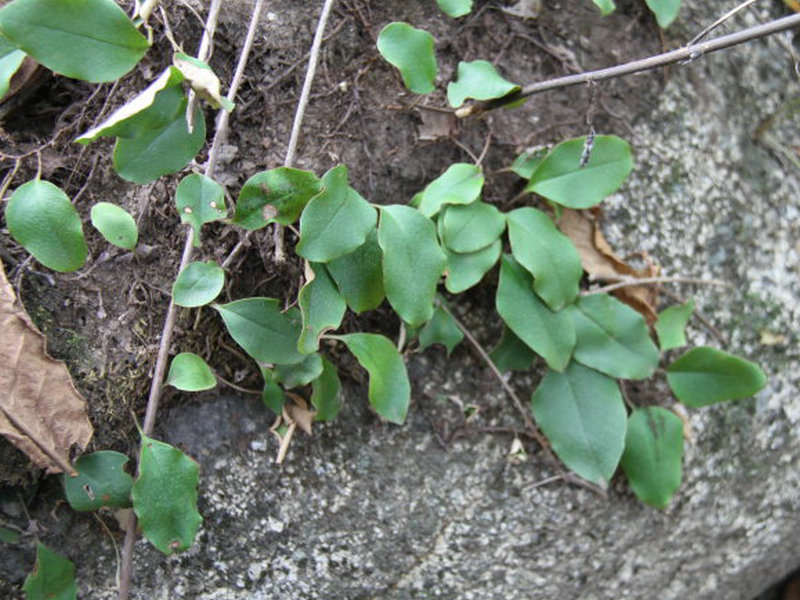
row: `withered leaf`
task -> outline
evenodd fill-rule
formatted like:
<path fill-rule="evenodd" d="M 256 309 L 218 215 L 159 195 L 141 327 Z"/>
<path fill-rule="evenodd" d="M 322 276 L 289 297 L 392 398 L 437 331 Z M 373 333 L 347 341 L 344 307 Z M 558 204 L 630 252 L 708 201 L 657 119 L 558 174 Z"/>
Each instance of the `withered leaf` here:
<path fill-rule="evenodd" d="M 599 210 L 580 210 L 564 209 L 557 224 L 560 230 L 571 239 L 579 251 L 583 268 L 592 280 L 613 282 L 623 277 L 644 278 L 657 277 L 661 271 L 657 265 L 650 264 L 644 269 L 635 269 L 617 256 L 605 238 L 599 225 Z M 658 291 L 656 286 L 627 286 L 611 292 L 619 299 L 627 304 L 643 315 L 649 324 L 655 323 L 657 317 L 656 307 L 658 299 Z"/>
<path fill-rule="evenodd" d="M 85 449 L 94 431 L 88 419 L 86 401 L 74 388 L 65 364 L 46 355 L 44 337 L 34 326 L 22 308 L 17 305 L 14 292 L 6 277 L 0 262 L 0 387 L 0 433 L 24 453 L 38 466 L 50 473 L 72 472 L 69 462 L 69 451 L 73 444 Z"/>

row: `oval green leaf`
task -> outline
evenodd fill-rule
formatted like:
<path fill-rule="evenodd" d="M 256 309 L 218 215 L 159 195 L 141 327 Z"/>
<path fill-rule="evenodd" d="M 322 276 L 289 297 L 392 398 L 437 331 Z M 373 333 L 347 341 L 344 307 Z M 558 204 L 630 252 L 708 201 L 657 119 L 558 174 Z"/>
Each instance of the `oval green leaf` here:
<path fill-rule="evenodd" d="M 143 130 L 162 128 L 175 119 L 184 96 L 179 84 L 184 80 L 182 75 L 175 67 L 169 67 L 152 83 L 142 92 L 114 112 L 100 124 L 80 136 L 75 141 L 83 144 L 87 144 L 102 136 L 137 137 Z"/>
<path fill-rule="evenodd" d="M 551 219 L 542 211 L 529 207 L 522 207 L 507 214 L 510 244 L 515 259 L 533 275 L 533 288 L 540 297 L 552 310 L 557 311 L 569 304 L 578 296 L 579 283 L 583 273 L 580 255 L 571 240 L 557 229 Z"/>
<path fill-rule="evenodd" d="M 164 175 L 178 172 L 188 165 L 203 146 L 206 132 L 203 114 L 199 106 L 195 110 L 193 131 L 189 132 L 185 114 L 187 101 L 184 96 L 177 113 L 171 121 L 161 128 L 142 130 L 138 136 L 130 138 L 118 138 L 113 152 L 113 165 L 116 172 L 123 178 L 132 182 L 142 184 L 151 182 Z"/>
<path fill-rule="evenodd" d="M 349 254 L 327 263 L 328 272 L 335 281 L 340 293 L 351 310 L 357 314 L 377 308 L 382 302 L 385 296 L 382 265 L 383 259 L 383 254 L 378 242 L 377 229 L 373 229 L 368 235 L 365 243 Z"/>
<path fill-rule="evenodd" d="M 417 94 L 426 94 L 434 91 L 434 82 L 438 71 L 434 49 L 434 39 L 428 32 L 412 27 L 406 23 L 394 22 L 384 27 L 379 34 L 377 42 L 377 47 L 383 58 L 399 70 L 406 88 Z"/>
<path fill-rule="evenodd" d="M 149 47 L 147 40 L 141 35 L 121 8 L 112 0 L 17 0 L 6 5 L 0 12 L 0 33 L 43 65 L 55 72 L 70 77 L 96 83 L 116 80 L 132 69 L 144 55 Z"/>
<path fill-rule="evenodd" d="M 455 205 L 447 207 L 439 218 L 441 222 L 441 235 L 443 244 L 453 251 L 459 253 L 472 253 L 487 247 L 494 243 L 504 232 L 506 225 L 506 217 L 495 206 L 480 201 L 476 201 L 470 204 L 462 206 Z"/>
<path fill-rule="evenodd" d="M 546 151 L 544 148 L 537 148 L 525 152 L 521 154 L 515 159 L 510 168 L 517 175 L 524 179 L 530 179 L 533 173 L 544 158 Z"/>
<path fill-rule="evenodd" d="M 138 234 L 136 223 L 132 216 L 119 206 L 105 202 L 101 202 L 94 205 L 91 210 L 91 221 L 93 225 L 109 243 L 125 249 L 132 250 L 137 246 Z"/>
<path fill-rule="evenodd" d="M 603 16 L 606 16 L 610 14 L 615 10 L 616 6 L 614 0 L 593 0 L 594 4 L 600 9 Z"/>
<path fill-rule="evenodd" d="M 455 18 L 467 15 L 472 11 L 473 4 L 473 0 L 437 0 L 438 7 L 449 16 Z"/>
<path fill-rule="evenodd" d="M 633 169 L 633 160 L 629 144 L 618 137 L 600 135 L 595 137 L 593 148 L 588 163 L 582 168 L 581 163 L 586 137 L 577 138 L 560 143 L 546 156 L 533 173 L 525 189 L 540 195 L 554 202 L 573 209 L 584 209 L 596 205 L 619 188 Z"/>
<path fill-rule="evenodd" d="M 172 293 L 175 304 L 185 307 L 199 307 L 210 303 L 217 297 L 224 287 L 224 270 L 218 265 L 212 261 L 206 262 L 192 262 L 181 271 L 173 285 Z"/>
<path fill-rule="evenodd" d="M 380 416 L 394 423 L 402 424 L 405 420 L 410 402 L 410 385 L 405 365 L 402 358 L 394 344 L 388 339 L 381 335 L 365 333 L 358 333 L 335 337 L 345 344 L 361 365 L 369 372 L 369 402 Z"/>
<path fill-rule="evenodd" d="M 348 254 L 363 244 L 370 231 L 374 230 L 377 220 L 377 212 L 361 195 L 348 185 L 348 173 L 345 165 L 339 165 L 324 175 L 322 180 L 323 190 L 311 200 L 303 211 L 300 220 L 300 240 L 296 247 L 296 253 L 312 262 L 326 263 Z"/>
<path fill-rule="evenodd" d="M 319 348 L 319 340 L 325 332 L 337 329 L 341 325 L 346 309 L 346 304 L 323 264 L 309 265 L 307 272 L 311 277 L 299 292 L 298 303 L 302 316 L 303 326 L 298 342 L 298 352 L 305 354 L 316 352 Z"/>
<path fill-rule="evenodd" d="M 685 334 L 685 329 L 689 319 L 694 310 L 694 301 L 690 299 L 687 303 L 669 307 L 660 312 L 654 327 L 658 336 L 660 348 L 664 351 L 685 346 L 687 342 Z"/>
<path fill-rule="evenodd" d="M 175 447 L 148 437 L 142 434 L 139 461 L 139 474 L 132 487 L 133 508 L 144 536 L 159 550 L 167 555 L 190 548 L 203 519 L 197 510 L 199 467 L 196 462 Z"/>
<path fill-rule="evenodd" d="M 388 301 L 401 318 L 412 327 L 419 327 L 429 320 L 433 314 L 433 303 L 438 283 L 446 267 L 446 257 L 438 243 L 434 223 L 411 207 L 400 205 L 382 206 L 378 238 L 383 253 L 384 287 Z"/>
<path fill-rule="evenodd" d="M 490 358 L 495 365 L 501 372 L 514 371 L 527 371 L 532 367 L 536 354 L 507 327 L 504 327 L 502 335 L 498 344 L 490 353 Z"/>
<path fill-rule="evenodd" d="M 531 276 L 509 255 L 502 257 L 499 283 L 496 298 L 496 304 L 498 312 L 505 323 L 522 341 L 538 354 L 544 358 L 550 368 L 556 371 L 563 371 L 569 362 L 575 343 L 575 329 L 571 319 L 565 312 L 553 312 L 533 293 Z"/>
<path fill-rule="evenodd" d="M 88 249 L 84 238 L 80 217 L 67 196 L 61 189 L 51 183 L 37 179 L 21 185 L 13 194 L 5 210 L 6 222 L 11 236 L 43 265 L 56 271 L 67 272 L 76 270 L 84 264 L 88 253 Z"/>
<path fill-rule="evenodd" d="M 313 172 L 286 167 L 281 167 L 255 174 L 246 181 L 238 197 L 234 216 L 232 222 L 248 230 L 260 229 L 273 222 L 289 225 L 295 222 L 310 200 L 322 190 L 322 183 Z"/>
<path fill-rule="evenodd" d="M 194 237 L 193 241 L 195 246 L 200 246 L 199 232 L 203 224 L 216 221 L 225 218 L 227 211 L 225 204 L 224 190 L 218 183 L 203 175 L 193 173 L 183 178 L 176 189 L 176 206 L 182 222 L 192 227 Z"/>
<path fill-rule="evenodd" d="M 468 98 L 482 101 L 500 98 L 520 90 L 520 86 L 510 82 L 503 78 L 492 63 L 484 60 L 478 60 L 470 62 L 459 61 L 457 73 L 457 80 L 448 84 L 447 91 L 448 102 L 454 108 L 460 107 Z"/>
<path fill-rule="evenodd" d="M 708 347 L 699 347 L 691 350 L 672 363 L 667 369 L 668 384 L 677 398 L 684 404 L 691 407 L 701 407 L 728 400 L 748 398 L 763 388 L 766 383 L 766 374 L 758 365 L 733 355 Z"/>
<path fill-rule="evenodd" d="M 130 496 L 133 479 L 124 469 L 124 465 L 128 462 L 128 457 L 122 453 L 111 451 L 98 451 L 78 458 L 73 465 L 79 475 L 75 477 L 66 474 L 62 475 L 66 498 L 73 510 L 81 512 L 88 512 L 97 510 L 103 507 L 125 508 L 131 506 Z"/>
<path fill-rule="evenodd" d="M 323 369 L 322 374 L 312 382 L 312 388 L 311 403 L 316 410 L 315 420 L 322 421 L 326 421 L 334 419 L 341 408 L 341 401 L 340 396 L 341 384 L 336 367 L 323 357 L 322 359 Z"/>
<path fill-rule="evenodd" d="M 533 395 L 531 407 L 534 418 L 551 443 L 553 450 L 567 467 L 586 480 L 605 486 L 613 475 L 622 455 L 626 436 L 626 410 L 618 385 L 614 380 L 572 361 L 563 373 L 548 372 Z"/>
<path fill-rule="evenodd" d="M 485 274 L 497 263 L 502 251 L 502 240 L 497 240 L 488 247 L 473 253 L 461 254 L 452 252 L 444 248 L 447 258 L 447 264 L 445 286 L 450 293 L 460 293 L 478 284 Z"/>
<path fill-rule="evenodd" d="M 8 92 L 11 80 L 14 75 L 20 67 L 26 56 L 25 52 L 18 49 L 0 35 L 0 102 L 4 99 L 5 94 Z"/>
<path fill-rule="evenodd" d="M 580 297 L 568 310 L 573 320 L 577 338 L 574 353 L 575 360 L 587 366 L 613 377 L 624 379 L 644 379 L 650 377 L 658 366 L 659 352 L 651 338 L 644 318 L 632 308 L 607 294 L 594 294 Z"/>
<path fill-rule="evenodd" d="M 484 183 L 484 177 L 480 168 L 474 165 L 465 163 L 454 163 L 444 173 L 428 184 L 420 195 L 419 209 L 426 217 L 433 217 L 439 212 L 442 206 L 449 204 L 469 204 L 479 199 Z"/>
<path fill-rule="evenodd" d="M 225 305 L 212 305 L 219 313 L 232 337 L 247 353 L 257 361 L 270 364 L 293 364 L 304 360 L 305 356 L 298 352 L 298 341 L 301 331 L 301 320 L 299 311 L 294 307 L 285 313 L 280 312 L 278 300 L 270 298 L 256 298 L 238 300 Z"/>
<path fill-rule="evenodd" d="M 419 349 L 423 350 L 434 344 L 441 344 L 446 348 L 448 356 L 455 347 L 463 340 L 464 336 L 463 332 L 459 329 L 453 317 L 441 306 L 436 306 L 432 317 L 419 332 Z M 439 300 L 443 303 L 443 298 Z"/>
<path fill-rule="evenodd" d="M 75 580 L 75 565 L 69 560 L 53 551 L 41 543 L 37 543 L 36 563 L 33 570 L 26 578 L 22 588 L 26 595 L 26 600 L 77 600 L 77 586 Z"/>
<path fill-rule="evenodd" d="M 635 494 L 645 503 L 658 508 L 665 508 L 681 484 L 683 447 L 684 443 L 683 424 L 680 418 L 670 411 L 659 407 L 635 409 L 629 418 L 624 451 L 621 461 L 621 465 Z"/>
<path fill-rule="evenodd" d="M 656 17 L 658 24 L 662 29 L 666 29 L 676 18 L 681 5 L 681 0 L 646 0 L 647 5 Z"/>
<path fill-rule="evenodd" d="M 216 387 L 217 381 L 211 369 L 201 357 L 192 353 L 186 352 L 176 355 L 172 360 L 167 378 L 167 383 L 182 391 L 194 392 L 206 390 Z"/>
<path fill-rule="evenodd" d="M 273 370 L 262 368 L 261 371 L 265 381 L 262 396 L 262 400 L 265 406 L 277 415 L 281 415 L 285 402 L 285 394 L 283 388 L 276 382 Z"/>
<path fill-rule="evenodd" d="M 297 363 L 285 365 L 276 365 L 274 369 L 274 381 L 281 384 L 286 389 L 290 389 L 300 387 L 306 385 L 321 376 L 323 369 L 322 356 L 318 353 L 305 355 L 305 359 Z"/>

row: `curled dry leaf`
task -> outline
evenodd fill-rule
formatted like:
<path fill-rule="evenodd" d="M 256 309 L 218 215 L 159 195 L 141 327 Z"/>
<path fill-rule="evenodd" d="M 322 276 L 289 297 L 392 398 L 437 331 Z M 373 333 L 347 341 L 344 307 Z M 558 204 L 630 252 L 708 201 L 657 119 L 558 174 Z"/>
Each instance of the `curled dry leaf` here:
<path fill-rule="evenodd" d="M 0 386 L 0 433 L 21 450 L 39 467 L 46 469 L 48 473 L 73 472 L 69 464 L 69 450 L 73 444 L 85 449 L 94 431 L 88 418 L 86 400 L 75 390 L 65 364 L 46 355 L 44 337 L 36 329 L 24 311 L 17 305 L 14 292 L 5 275 L 0 262 Z"/>
<path fill-rule="evenodd" d="M 650 263 L 646 268 L 637 270 L 618 257 L 605 238 L 599 225 L 599 210 L 580 210 L 564 209 L 557 224 L 560 230 L 572 240 L 579 252 L 583 268 L 591 279 L 610 282 L 626 277 L 642 278 L 657 277 L 660 273 L 660 267 Z M 658 291 L 656 286 L 632 286 L 621 288 L 612 292 L 618 299 L 627 304 L 643 315 L 649 324 L 653 324 L 657 318 L 656 308 L 658 299 Z"/>

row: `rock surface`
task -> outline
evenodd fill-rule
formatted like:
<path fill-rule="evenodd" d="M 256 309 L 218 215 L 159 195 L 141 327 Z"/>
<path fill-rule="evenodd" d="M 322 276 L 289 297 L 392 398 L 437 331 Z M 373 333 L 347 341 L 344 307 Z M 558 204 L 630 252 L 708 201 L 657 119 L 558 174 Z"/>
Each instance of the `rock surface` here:
<path fill-rule="evenodd" d="M 161 437 L 184 448 L 201 462 L 200 510 L 206 520 L 195 546 L 183 555 L 166 559 L 142 540 L 137 543 L 134 598 L 211 600 L 306 599 L 532 599 L 537 598 L 747 600 L 800 564 L 800 354 L 800 199 L 797 167 L 776 158 L 776 144 L 791 143 L 798 129 L 780 121 L 771 131 L 773 152 L 753 139 L 758 125 L 800 95 L 785 35 L 703 58 L 690 66 L 674 67 L 653 111 L 632 126 L 637 168 L 624 189 L 606 202 L 607 237 L 620 252 L 646 250 L 669 275 L 725 279 L 732 288 L 699 288 L 695 296 L 702 311 L 730 337 L 730 350 L 760 363 L 770 375 L 769 386 L 754 399 L 690 412 L 694 442 L 686 446 L 684 484 L 665 512 L 645 507 L 632 496 L 623 478 L 613 480 L 607 499 L 549 478 L 554 474 L 537 452 L 522 462 L 509 459 L 510 435 L 478 432 L 455 437 L 446 429 L 463 417 L 457 403 L 485 405 L 491 425 L 507 426 L 516 420 L 502 392 L 463 348 L 449 361 L 435 352 L 413 359 L 410 369 L 418 382 L 412 414 L 405 427 L 382 425 L 366 410 L 363 389 L 347 388 L 346 408 L 336 423 L 321 426 L 313 438 L 297 437 L 283 466 L 273 465 L 275 445 L 268 430 L 268 412 L 255 402 L 227 397 L 174 409 L 162 420 Z M 70 516 L 64 526 L 70 539 L 63 549 L 77 561 L 82 597 L 100 600 L 114 597 L 114 549 L 92 519 Z M 671 38 L 684 40 L 718 16 L 712 3 L 686 0 Z M 740 17 L 725 30 L 773 18 L 767 10 Z M 703 327 L 692 329 L 692 343 L 719 345 Z M 531 389 L 521 377 L 519 389 Z"/>

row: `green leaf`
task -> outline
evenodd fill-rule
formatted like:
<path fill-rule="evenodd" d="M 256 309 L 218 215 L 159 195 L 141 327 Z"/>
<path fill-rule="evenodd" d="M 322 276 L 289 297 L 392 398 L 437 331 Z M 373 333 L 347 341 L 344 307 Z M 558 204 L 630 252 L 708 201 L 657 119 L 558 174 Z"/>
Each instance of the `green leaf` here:
<path fill-rule="evenodd" d="M 341 325 L 346 309 L 346 304 L 323 264 L 309 265 L 307 272 L 308 280 L 299 293 L 298 304 L 302 314 L 303 326 L 298 342 L 298 349 L 303 355 L 319 350 L 319 340 L 325 332 L 336 329 Z"/>
<path fill-rule="evenodd" d="M 202 147 L 205 141 L 205 123 L 202 111 L 199 106 L 195 109 L 194 130 L 189 132 L 185 116 L 187 100 L 184 96 L 176 116 L 163 128 L 143 130 L 136 138 L 118 138 L 114 149 L 113 160 L 114 169 L 123 178 L 132 182 L 142 184 L 151 182 L 163 175 L 179 172 L 192 160 Z"/>
<path fill-rule="evenodd" d="M 411 207 L 400 205 L 382 206 L 378 238 L 383 253 L 384 286 L 387 299 L 399 316 L 412 327 L 419 327 L 429 320 L 433 314 L 433 303 L 438 283 L 446 267 L 446 256 L 438 244 L 434 223 Z"/>
<path fill-rule="evenodd" d="M 365 243 L 349 254 L 327 263 L 328 272 L 335 281 L 339 291 L 349 307 L 357 314 L 377 308 L 382 302 L 385 296 L 382 266 L 383 254 L 378 242 L 377 229 L 373 229 L 368 235 Z"/>
<path fill-rule="evenodd" d="M 501 372 L 514 371 L 527 371 L 531 368 L 536 355 L 530 348 L 511 331 L 508 327 L 504 327 L 502 335 L 498 344 L 490 353 L 490 358 L 495 365 Z"/>
<path fill-rule="evenodd" d="M 149 46 L 146 39 L 138 32 L 124 12 L 113 0 L 15 0 L 0 10 L 0 32 L 15 45 L 29 54 L 38 62 L 55 72 L 69 77 L 97 83 L 116 80 L 132 69 L 144 55 Z"/>
<path fill-rule="evenodd" d="M 185 352 L 179 354 L 174 357 L 171 363 L 167 379 L 167 384 L 171 385 L 177 389 L 184 391 L 193 392 L 207 390 L 216 386 L 217 381 L 211 369 L 201 357 L 193 353 Z"/>
<path fill-rule="evenodd" d="M 203 175 L 193 173 L 183 178 L 176 189 L 176 205 L 182 222 L 191 226 L 194 234 L 193 243 L 197 248 L 200 244 L 199 232 L 203 224 L 223 219 L 227 214 L 224 196 L 224 189 L 213 180 Z"/>
<path fill-rule="evenodd" d="M 132 487 L 133 508 L 139 520 L 139 524 L 145 537 L 159 550 L 167 555 L 190 548 L 203 519 L 197 510 L 199 467 L 197 463 L 178 449 L 170 445 L 141 434 L 141 448 L 139 460 L 139 475 Z"/>
<path fill-rule="evenodd" d="M 144 130 L 163 128 L 175 119 L 179 112 L 184 95 L 180 85 L 184 77 L 175 67 L 169 67 L 152 83 L 142 92 L 114 112 L 100 124 L 78 137 L 75 141 L 86 145 L 102 136 L 137 137 Z"/>
<path fill-rule="evenodd" d="M 365 333 L 355 333 L 334 338 L 343 342 L 358 361 L 369 373 L 369 402 L 380 416 L 394 423 L 402 424 L 405 420 L 410 402 L 410 385 L 405 365 L 402 358 L 394 344 L 388 339 L 381 335 Z"/>
<path fill-rule="evenodd" d="M 524 152 L 515 159 L 510 168 L 513 172 L 524 179 L 530 179 L 533 173 L 544 158 L 546 151 L 543 149 L 536 149 L 538 150 Z"/>
<path fill-rule="evenodd" d="M 667 379 L 670 387 L 678 400 L 690 407 L 701 407 L 728 400 L 748 398 L 763 388 L 766 383 L 766 374 L 758 365 L 733 355 L 708 347 L 697 347 L 684 354 L 667 368 Z"/>
<path fill-rule="evenodd" d="M 91 220 L 93 225 L 109 243 L 125 249 L 132 250 L 137 246 L 138 234 L 136 223 L 129 213 L 120 207 L 110 203 L 101 202 L 94 205 L 91 210 Z"/>
<path fill-rule="evenodd" d="M 284 313 L 280 311 L 278 300 L 270 298 L 256 298 L 243 299 L 222 305 L 212 305 L 219 313 L 233 339 L 252 357 L 258 362 L 273 364 L 293 364 L 304 360 L 305 356 L 297 351 L 298 341 L 301 331 L 301 319 L 299 311 L 295 308 L 289 310 Z"/>
<path fill-rule="evenodd" d="M 75 565 L 69 560 L 53 551 L 41 543 L 37 543 L 37 550 L 36 563 L 33 570 L 27 577 L 22 588 L 26 595 L 26 600 L 77 600 L 77 586 L 75 582 Z"/>
<path fill-rule="evenodd" d="M 448 102 L 454 108 L 458 108 L 469 98 L 482 101 L 500 98 L 520 90 L 519 86 L 504 79 L 490 62 L 483 60 L 477 60 L 470 62 L 461 61 L 458 65 L 457 80 L 448 84 L 447 91 Z"/>
<path fill-rule="evenodd" d="M 340 392 L 341 388 L 341 384 L 336 367 L 323 357 L 322 359 L 323 369 L 322 374 L 312 382 L 312 388 L 311 403 L 316 410 L 315 420 L 322 421 L 326 421 L 334 419 L 341 408 Z"/>
<path fill-rule="evenodd" d="M 565 312 L 553 312 L 533 293 L 531 276 L 510 255 L 505 255 L 501 262 L 500 278 L 496 298 L 497 310 L 503 320 L 514 333 L 535 352 L 544 358 L 550 368 L 562 372 L 569 362 L 575 342 L 575 332 L 573 322 Z"/>
<path fill-rule="evenodd" d="M 419 332 L 419 349 L 423 350 L 432 345 L 438 343 L 444 345 L 449 355 L 452 351 L 463 339 L 464 335 L 457 325 L 452 316 L 441 306 L 436 306 L 432 317 Z"/>
<path fill-rule="evenodd" d="M 203 262 L 196 261 L 189 264 L 181 271 L 173 285 L 172 294 L 175 304 L 185 307 L 199 307 L 210 303 L 217 297 L 224 287 L 224 270 L 213 261 Z"/>
<path fill-rule="evenodd" d="M 377 47 L 383 58 L 399 70 L 406 88 L 417 94 L 426 94 L 434 91 L 434 82 L 438 71 L 434 49 L 434 39 L 429 33 L 401 22 L 395 22 L 389 24 L 382 29 L 378 36 Z"/>
<path fill-rule="evenodd" d="M 577 138 L 560 143 L 547 155 L 531 176 L 530 181 L 524 190 L 534 192 L 554 202 L 573 209 L 584 209 L 596 205 L 619 188 L 633 169 L 633 160 L 629 144 L 618 137 L 600 135 L 595 137 L 593 148 L 588 162 L 584 167 L 580 167 L 586 137 Z"/>
<path fill-rule="evenodd" d="M 617 383 L 610 378 L 572 361 L 563 373 L 548 372 L 532 397 L 532 412 L 538 424 L 551 443 L 553 450 L 566 466 L 585 479 L 600 485 L 606 485 L 616 469 L 623 451 L 626 433 L 626 410 Z"/>
<path fill-rule="evenodd" d="M 75 477 L 66 474 L 62 476 L 67 500 L 73 510 L 81 512 L 95 511 L 103 507 L 125 508 L 131 506 L 130 496 L 133 479 L 124 469 L 124 465 L 128 462 L 128 457 L 122 453 L 111 451 L 98 451 L 78 458 L 73 465 L 79 475 Z"/>
<path fill-rule="evenodd" d="M 271 369 L 261 369 L 265 382 L 262 394 L 262 400 L 265 406 L 277 415 L 281 415 L 285 401 L 285 394 L 283 389 L 275 380 L 275 374 Z"/>
<path fill-rule="evenodd" d="M 23 51 L 18 49 L 7 40 L 0 35 L 0 101 L 4 98 L 9 89 L 11 79 L 20 67 L 26 55 Z"/>
<path fill-rule="evenodd" d="M 450 293 L 460 293 L 476 285 L 483 277 L 497 262 L 501 254 L 502 248 L 502 240 L 498 240 L 488 247 L 473 253 L 463 254 L 454 253 L 445 248 L 447 263 L 445 286 Z"/>
<path fill-rule="evenodd" d="M 473 5 L 473 0 L 437 0 L 438 7 L 449 16 L 455 18 L 467 15 L 472 11 Z"/>
<path fill-rule="evenodd" d="M 658 24 L 662 29 L 666 29 L 676 18 L 681 5 L 681 0 L 646 0 L 646 2 L 651 11 L 655 14 Z"/>
<path fill-rule="evenodd" d="M 621 461 L 621 465 L 635 494 L 645 503 L 658 508 L 665 508 L 681 484 L 682 459 L 684 442 L 683 431 L 683 424 L 680 418 L 670 411 L 659 407 L 649 407 L 634 410 L 629 419 L 624 451 Z"/>
<path fill-rule="evenodd" d="M 448 206 L 440 216 L 442 243 L 451 250 L 458 253 L 470 253 L 486 248 L 495 242 L 504 232 L 506 225 L 506 217 L 494 206 L 480 201 L 476 201 L 468 205 L 462 206 Z"/>
<path fill-rule="evenodd" d="M 322 178 L 323 190 L 311 200 L 303 211 L 300 220 L 300 241 L 296 247 L 296 253 L 310 261 L 326 263 L 350 253 L 364 243 L 369 232 L 374 229 L 377 221 L 377 211 L 348 184 L 348 171 L 343 164 L 328 171 Z"/>
<path fill-rule="evenodd" d="M 607 294 L 594 294 L 580 297 L 568 311 L 573 320 L 577 337 L 574 353 L 575 360 L 610 376 L 622 379 L 644 379 L 650 377 L 658 366 L 659 352 L 651 338 L 644 318 L 632 308 Z"/>
<path fill-rule="evenodd" d="M 319 353 L 307 354 L 301 362 L 287 365 L 276 365 L 274 369 L 274 381 L 281 384 L 286 389 L 290 389 L 300 387 L 308 384 L 323 374 L 323 364 L 321 355 Z"/>
<path fill-rule="evenodd" d="M 232 222 L 248 230 L 260 229 L 273 222 L 289 225 L 296 221 L 310 200 L 322 190 L 322 183 L 312 172 L 286 167 L 281 167 L 255 174 L 246 181 L 238 197 L 234 216 Z"/>
<path fill-rule="evenodd" d="M 233 110 L 235 105 L 220 93 L 220 82 L 218 77 L 207 63 L 183 53 L 178 52 L 173 55 L 173 63 L 199 97 L 205 100 L 215 109 L 221 108 L 229 112 Z"/>
<path fill-rule="evenodd" d="M 16 544 L 21 540 L 21 535 L 17 531 L 13 530 L 0 526 L 0 543 L 7 544 Z"/>
<path fill-rule="evenodd" d="M 479 198 L 484 184 L 484 177 L 480 168 L 474 165 L 465 163 L 454 163 L 444 173 L 428 184 L 421 194 L 419 209 L 425 216 L 432 217 L 436 215 L 444 204 L 470 204 Z"/>
<path fill-rule="evenodd" d="M 533 288 L 540 297 L 552 310 L 557 311 L 562 309 L 577 297 L 583 270 L 580 255 L 571 240 L 557 229 L 551 219 L 541 211 L 528 206 L 511 211 L 507 216 L 511 248 L 515 259 L 533 275 Z"/>
<path fill-rule="evenodd" d="M 67 272 L 78 270 L 84 263 L 89 252 L 84 238 L 80 217 L 67 196 L 61 189 L 49 182 L 36 179 L 20 186 L 13 194 L 5 210 L 6 222 L 11 236 L 43 265 L 56 271 Z"/>
<path fill-rule="evenodd" d="M 660 312 L 657 320 L 654 326 L 658 337 L 661 350 L 664 351 L 685 346 L 687 342 L 685 335 L 685 329 L 689 319 L 694 310 L 694 301 L 690 300 L 683 304 L 672 306 Z"/>
<path fill-rule="evenodd" d="M 607 16 L 615 10 L 616 6 L 614 0 L 593 0 L 594 4 L 600 8 L 602 16 Z"/>

